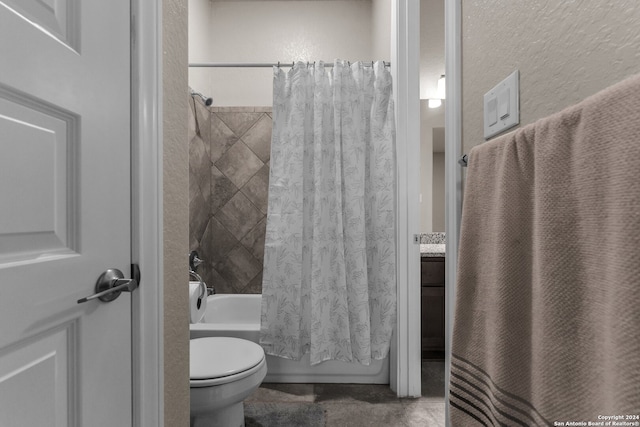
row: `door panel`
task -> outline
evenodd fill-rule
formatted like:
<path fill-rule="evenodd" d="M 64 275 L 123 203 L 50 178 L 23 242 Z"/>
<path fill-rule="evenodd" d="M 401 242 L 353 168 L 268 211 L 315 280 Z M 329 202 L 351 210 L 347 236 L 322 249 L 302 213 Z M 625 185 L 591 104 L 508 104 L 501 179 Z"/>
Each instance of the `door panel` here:
<path fill-rule="evenodd" d="M 131 426 L 131 306 L 128 292 L 109 304 L 95 301 L 77 305 L 76 300 L 94 293 L 95 280 L 109 267 L 129 272 L 130 258 L 130 10 L 128 1 L 30 0 L 0 0 L 0 175 L 0 360 L 0 425 L 4 427 L 40 425 L 55 426 Z"/>
<path fill-rule="evenodd" d="M 10 90 L 0 87 L 0 128 L 2 132 L 1 150 L 12 155 L 0 156 L 0 169 L 4 178 L 0 182 L 0 192 L 3 196 L 2 220 L 0 224 L 0 262 L 33 258 L 42 255 L 75 253 L 74 249 L 77 224 L 75 217 L 75 193 L 66 189 L 73 184 L 72 179 L 77 175 L 74 164 L 77 141 L 72 137 L 78 133 L 78 119 L 71 114 L 47 107 L 23 94 L 18 95 Z"/>
<path fill-rule="evenodd" d="M 11 10 L 17 15 L 24 18 L 26 22 L 32 25 L 37 29 L 65 44 L 73 50 L 77 50 L 78 40 L 78 32 L 80 25 L 78 18 L 79 14 L 79 0 L 6 0 L 2 2 L 6 8 Z"/>
<path fill-rule="evenodd" d="M 74 400 L 72 394 L 75 390 L 73 377 L 77 373 L 74 367 L 73 352 L 72 340 L 75 335 L 76 323 L 70 323 L 61 328 L 57 328 L 11 349 L 1 356 L 0 375 L 0 401 L 5 408 L 0 413 L 0 425 L 5 426 L 21 425 L 25 426 L 72 425 L 74 411 L 56 411 L 56 408 L 68 408 Z"/>

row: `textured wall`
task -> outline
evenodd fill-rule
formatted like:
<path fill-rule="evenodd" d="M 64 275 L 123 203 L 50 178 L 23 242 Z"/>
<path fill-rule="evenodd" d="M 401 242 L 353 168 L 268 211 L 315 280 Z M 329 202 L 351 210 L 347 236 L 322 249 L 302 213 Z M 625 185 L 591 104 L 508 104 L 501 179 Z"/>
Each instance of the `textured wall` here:
<path fill-rule="evenodd" d="M 437 98 L 437 82 L 440 76 L 445 74 L 445 60 L 444 55 L 445 51 L 444 28 L 445 21 L 444 16 L 444 0 L 420 0 L 420 99 Z M 444 122 L 440 126 L 444 126 Z"/>
<path fill-rule="evenodd" d="M 432 230 L 435 232 L 445 232 L 445 152 L 433 152 L 433 182 L 432 198 L 433 202 L 432 225 Z"/>
<path fill-rule="evenodd" d="M 251 62 L 330 61 L 336 58 L 353 61 L 360 60 L 367 61 L 372 60 L 372 5 L 371 1 L 356 0 L 324 1 L 278 1 L 249 0 L 245 1 L 211 1 L 211 15 L 207 34 L 193 35 L 190 42 L 195 44 L 195 37 L 204 37 L 209 47 L 207 62 Z M 191 70 L 190 75 L 192 87 L 212 97 L 215 106 L 270 106 L 272 102 L 272 71 L 268 68 L 218 68 L 202 70 Z M 198 87 L 199 82 L 207 78 L 211 80 L 206 87 Z"/>
<path fill-rule="evenodd" d="M 188 0 L 189 9 L 188 16 L 188 56 L 190 62 L 210 62 L 209 53 L 209 39 L 200 35 L 208 34 L 211 14 L 211 0 Z M 211 74 L 206 68 L 189 68 L 189 85 L 201 91 L 211 86 Z"/>
<path fill-rule="evenodd" d="M 190 101 L 189 158 L 189 196 L 190 250 L 197 250 L 204 262 L 197 270 L 208 285 L 213 285 L 218 293 L 261 293 L 269 171 L 270 150 L 272 127 L 271 108 L 259 107 L 205 107 L 198 99 Z"/>
<path fill-rule="evenodd" d="M 390 61 L 391 55 L 391 0 L 372 0 L 372 18 L 371 29 L 372 33 L 371 37 L 372 41 L 372 60 L 379 60 Z"/>
<path fill-rule="evenodd" d="M 421 150 L 420 154 L 421 172 L 420 183 L 421 183 L 420 226 L 420 230 L 423 234 L 439 230 L 433 229 L 433 220 L 434 204 L 438 201 L 434 201 L 433 184 L 433 165 L 434 159 L 433 155 L 434 145 L 434 129 L 440 129 L 444 128 L 444 101 L 441 107 L 433 109 L 428 108 L 427 100 L 420 100 L 421 110 L 421 124 L 420 128 Z"/>
<path fill-rule="evenodd" d="M 443 228 L 435 228 L 435 211 L 445 208 L 435 198 L 436 194 L 433 189 L 433 177 L 434 159 L 432 155 L 433 151 L 433 128 L 444 128 L 444 103 L 436 109 L 428 109 L 427 104 L 427 98 L 437 98 L 436 88 L 439 76 L 444 74 L 444 0 L 420 0 L 420 87 L 421 109 L 421 179 L 421 196 L 420 231 L 424 233 L 434 231 L 444 231 Z"/>
<path fill-rule="evenodd" d="M 188 106 L 186 96 L 187 86 L 187 2 L 179 0 L 163 0 L 163 6 L 163 158 L 163 207 L 164 295 L 164 390 L 165 426 L 180 427 L 189 427 L 189 339 L 187 265 L 188 243 L 188 155 L 187 134 Z"/>
<path fill-rule="evenodd" d="M 428 233 L 433 231 L 432 228 L 433 198 L 432 193 L 433 189 L 432 182 L 433 158 L 433 134 L 432 130 L 442 109 L 444 108 L 432 109 L 428 108 L 427 100 L 420 100 L 421 111 L 420 138 L 420 229 L 421 233 Z"/>
<path fill-rule="evenodd" d="M 520 70 L 520 114 L 521 126 L 558 111 L 583 99 L 612 84 L 640 71 L 640 8 L 637 0 L 583 0 L 559 1 L 537 0 L 526 1 L 498 0 L 463 0 L 463 41 L 463 143 L 465 152 L 483 141 L 483 95 L 516 68 Z"/>

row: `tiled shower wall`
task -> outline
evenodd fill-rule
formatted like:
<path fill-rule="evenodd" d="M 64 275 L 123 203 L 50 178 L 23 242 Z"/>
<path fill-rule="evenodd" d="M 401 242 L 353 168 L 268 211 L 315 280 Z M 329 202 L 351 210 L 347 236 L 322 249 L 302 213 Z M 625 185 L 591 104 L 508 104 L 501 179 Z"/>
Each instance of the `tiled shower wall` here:
<path fill-rule="evenodd" d="M 189 159 L 190 171 L 189 181 L 190 250 L 196 250 L 204 261 L 197 271 L 207 283 L 214 286 L 217 293 L 261 293 L 261 288 L 266 222 L 270 151 L 272 120 L 270 107 L 207 107 L 199 100 L 190 97 Z"/>

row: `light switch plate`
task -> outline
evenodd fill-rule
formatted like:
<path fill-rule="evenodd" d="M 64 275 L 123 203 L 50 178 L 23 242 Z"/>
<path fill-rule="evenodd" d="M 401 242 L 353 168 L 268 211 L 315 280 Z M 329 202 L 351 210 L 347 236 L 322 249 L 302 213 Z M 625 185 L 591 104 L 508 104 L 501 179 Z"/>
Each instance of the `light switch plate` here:
<path fill-rule="evenodd" d="M 484 95 L 484 138 L 488 139 L 495 135 L 505 131 L 519 124 L 519 71 L 518 69 Z M 498 104 L 496 109 L 496 99 Z"/>

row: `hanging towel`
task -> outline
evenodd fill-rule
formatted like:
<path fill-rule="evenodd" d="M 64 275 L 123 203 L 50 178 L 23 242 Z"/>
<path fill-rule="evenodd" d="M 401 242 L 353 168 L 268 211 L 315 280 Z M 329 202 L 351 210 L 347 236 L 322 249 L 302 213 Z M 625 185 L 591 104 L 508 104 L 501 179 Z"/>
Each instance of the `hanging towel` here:
<path fill-rule="evenodd" d="M 463 208 L 450 379 L 451 426 L 458 427 L 481 425 L 492 426 L 594 425 L 587 423 L 613 421 L 637 425 L 640 408 L 640 75 L 628 79 L 558 113 L 509 134 L 471 149 Z M 603 418 L 629 415 L 632 419 Z"/>

